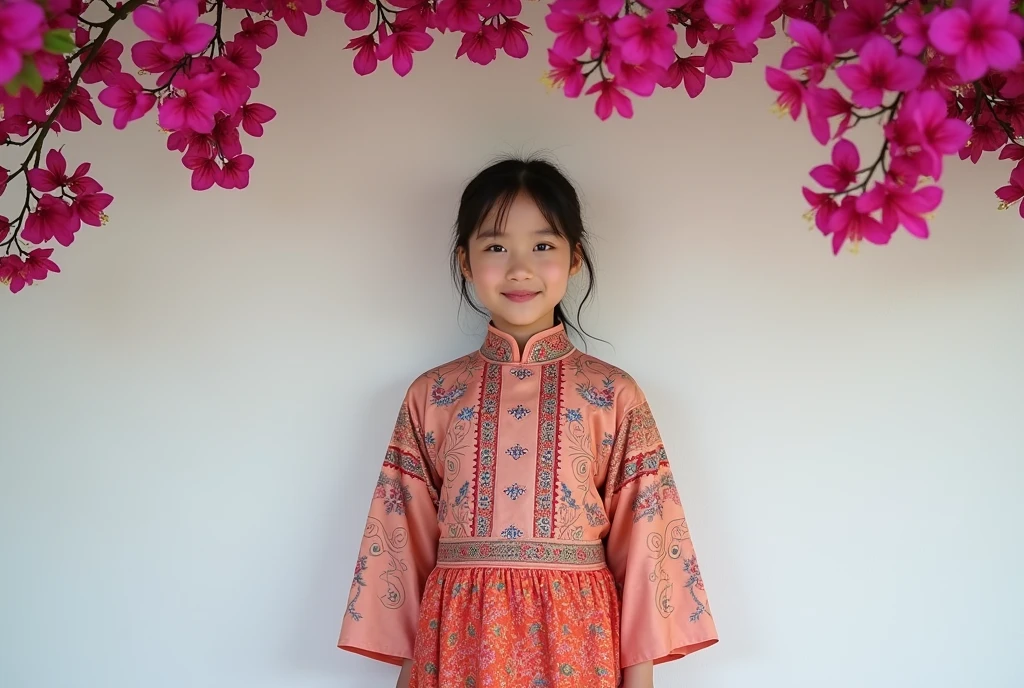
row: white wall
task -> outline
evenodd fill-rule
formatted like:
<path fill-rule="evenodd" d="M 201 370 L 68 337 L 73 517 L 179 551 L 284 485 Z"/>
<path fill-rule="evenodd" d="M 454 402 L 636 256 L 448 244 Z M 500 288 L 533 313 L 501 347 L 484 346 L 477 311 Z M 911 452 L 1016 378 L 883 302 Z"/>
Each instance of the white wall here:
<path fill-rule="evenodd" d="M 322 15 L 304 41 L 288 36 L 265 59 L 259 97 L 280 111 L 265 140 L 246 143 L 258 161 L 248 191 L 196 193 L 150 118 L 119 134 L 109 126 L 64 139 L 68 161 L 93 160 L 95 177 L 117 196 L 108 227 L 83 230 L 73 247 L 56 253 L 65 273 L 0 302 L 5 357 L 0 402 L 0 684 L 6 688 L 321 688 L 390 685 L 397 672 L 334 648 L 366 508 L 401 394 L 413 375 L 478 346 L 482 325 L 459 313 L 447 273 L 447 240 L 461 184 L 496 153 L 550 149 L 584 189 L 599 267 L 599 302 L 583 318 L 587 329 L 615 345 L 592 344 L 591 351 L 631 371 L 651 398 L 681 485 L 722 641 L 715 647 L 656 671 L 658 685 L 712 688 L 1013 687 L 1024 685 L 1021 572 L 1024 475 L 1024 225 L 1014 211 L 998 214 L 992 192 L 1010 173 L 1006 164 L 948 163 L 946 200 L 925 243 L 901 233 L 890 247 L 833 258 L 823 237 L 806 232 L 799 186 L 826 154 L 799 124 L 773 118 L 761 60 L 691 103 L 681 91 L 638 102 L 635 121 L 597 121 L 590 101 L 571 102 L 540 85 L 548 41 L 541 5 L 530 5 L 533 53 L 484 68 L 452 59 L 457 42 L 441 38 L 403 82 L 385 68 L 365 80 L 352 74 L 340 17 Z"/>

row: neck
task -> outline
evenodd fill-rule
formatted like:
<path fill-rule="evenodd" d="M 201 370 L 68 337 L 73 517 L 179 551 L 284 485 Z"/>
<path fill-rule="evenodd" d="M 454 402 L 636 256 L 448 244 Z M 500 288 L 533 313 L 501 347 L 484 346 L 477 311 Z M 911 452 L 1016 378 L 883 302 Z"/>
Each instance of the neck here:
<path fill-rule="evenodd" d="M 522 352 L 530 338 L 538 333 L 551 328 L 556 324 L 553 311 L 534 322 L 527 325 L 515 325 L 510 323 L 499 316 L 492 314 L 492 320 L 495 327 L 509 335 L 515 339 L 521 352 Z"/>

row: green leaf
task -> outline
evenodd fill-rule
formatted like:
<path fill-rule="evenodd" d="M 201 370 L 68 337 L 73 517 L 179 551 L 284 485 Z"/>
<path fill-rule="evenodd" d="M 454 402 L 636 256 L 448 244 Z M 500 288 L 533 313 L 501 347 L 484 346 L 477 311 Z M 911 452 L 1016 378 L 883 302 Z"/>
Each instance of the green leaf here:
<path fill-rule="evenodd" d="M 54 29 L 47 31 L 44 35 L 44 42 L 43 47 L 45 51 L 56 54 L 65 54 L 73 52 L 76 47 L 70 29 Z"/>
<path fill-rule="evenodd" d="M 29 56 L 24 56 L 21 71 L 10 81 L 4 85 L 5 89 L 10 96 L 17 96 L 20 92 L 23 86 L 28 86 L 34 94 L 38 95 L 41 91 L 43 86 L 43 80 L 33 58 Z"/>

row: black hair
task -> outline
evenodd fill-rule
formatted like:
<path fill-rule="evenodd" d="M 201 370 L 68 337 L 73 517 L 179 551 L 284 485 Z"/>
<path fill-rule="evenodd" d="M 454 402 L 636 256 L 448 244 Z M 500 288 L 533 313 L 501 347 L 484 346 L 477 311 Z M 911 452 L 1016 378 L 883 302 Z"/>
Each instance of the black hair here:
<path fill-rule="evenodd" d="M 530 197 L 553 229 L 569 243 L 571 252 L 579 252 L 586 269 L 587 289 L 577 311 L 577 319 L 595 289 L 595 274 L 589 246 L 589 237 L 583 222 L 579 196 L 574 186 L 556 164 L 536 156 L 525 158 L 510 156 L 500 158 L 478 173 L 466 186 L 462 194 L 453 234 L 451 257 L 452 276 L 463 300 L 481 315 L 488 316 L 487 312 L 472 299 L 459 259 L 459 248 L 468 251 L 469 239 L 496 205 L 497 207 L 496 233 L 504 226 L 510 205 L 521 192 Z M 571 321 L 559 302 L 554 311 L 555 320 L 583 335 L 581 327 Z"/>

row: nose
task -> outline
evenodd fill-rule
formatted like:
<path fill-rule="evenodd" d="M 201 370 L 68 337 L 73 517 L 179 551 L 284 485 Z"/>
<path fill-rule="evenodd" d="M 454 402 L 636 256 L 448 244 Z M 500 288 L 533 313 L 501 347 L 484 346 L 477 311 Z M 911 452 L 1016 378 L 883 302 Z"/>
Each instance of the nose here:
<path fill-rule="evenodd" d="M 522 281 L 532 277 L 532 269 L 528 258 L 517 254 L 512 254 L 511 259 L 508 265 L 507 277 L 511 280 Z"/>

